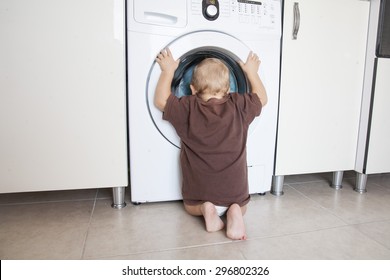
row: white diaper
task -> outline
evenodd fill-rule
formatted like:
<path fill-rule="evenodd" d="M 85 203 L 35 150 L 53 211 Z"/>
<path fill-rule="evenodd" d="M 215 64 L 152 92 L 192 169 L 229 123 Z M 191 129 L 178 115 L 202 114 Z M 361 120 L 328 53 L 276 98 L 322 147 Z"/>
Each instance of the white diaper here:
<path fill-rule="evenodd" d="M 227 212 L 228 208 L 229 207 L 221 206 L 215 206 L 216 210 L 217 210 L 218 216 L 222 216 Z"/>

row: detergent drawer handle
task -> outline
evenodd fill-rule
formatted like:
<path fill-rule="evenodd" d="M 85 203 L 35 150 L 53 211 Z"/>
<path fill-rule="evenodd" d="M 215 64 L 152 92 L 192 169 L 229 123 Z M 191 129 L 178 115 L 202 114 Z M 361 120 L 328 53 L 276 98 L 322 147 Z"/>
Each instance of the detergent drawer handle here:
<path fill-rule="evenodd" d="M 146 20 L 151 22 L 163 24 L 168 24 L 173 25 L 177 23 L 178 21 L 178 17 L 162 13 L 154 12 L 144 12 L 144 16 Z"/>
<path fill-rule="evenodd" d="M 298 2 L 294 2 L 293 11 L 294 15 L 293 32 L 293 40 L 297 40 L 297 37 L 300 26 L 300 13 L 299 4 Z"/>

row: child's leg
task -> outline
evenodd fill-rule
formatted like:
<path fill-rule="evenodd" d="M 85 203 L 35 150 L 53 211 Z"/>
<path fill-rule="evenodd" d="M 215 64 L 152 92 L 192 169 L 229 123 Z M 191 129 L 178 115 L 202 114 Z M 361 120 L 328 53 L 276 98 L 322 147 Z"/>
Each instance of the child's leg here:
<path fill-rule="evenodd" d="M 237 204 L 232 204 L 227 212 L 227 236 L 232 239 L 235 240 L 244 240 L 247 238 L 246 234 L 245 223 L 244 225 L 243 215 L 245 214 L 246 210 L 246 205 L 242 207 L 241 207 Z"/>
<path fill-rule="evenodd" d="M 207 232 L 213 232 L 221 230 L 224 226 L 224 224 L 220 217 L 218 215 L 215 205 L 210 202 L 205 202 L 205 203 L 197 205 L 188 205 L 184 203 L 184 206 L 187 212 L 192 215 L 197 216 L 203 216 L 205 220 L 206 228 Z"/>

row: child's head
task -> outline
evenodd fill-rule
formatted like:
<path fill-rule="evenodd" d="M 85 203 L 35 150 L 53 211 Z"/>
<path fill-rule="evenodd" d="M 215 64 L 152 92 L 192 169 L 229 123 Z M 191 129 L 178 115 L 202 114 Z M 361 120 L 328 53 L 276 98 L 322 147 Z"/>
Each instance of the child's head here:
<path fill-rule="evenodd" d="M 194 94 L 201 95 L 207 94 L 210 95 L 216 95 L 227 94 L 229 90 L 230 85 L 229 78 L 229 70 L 225 64 L 221 60 L 214 58 L 206 58 L 197 65 L 194 70 L 191 83 L 191 88 Z"/>

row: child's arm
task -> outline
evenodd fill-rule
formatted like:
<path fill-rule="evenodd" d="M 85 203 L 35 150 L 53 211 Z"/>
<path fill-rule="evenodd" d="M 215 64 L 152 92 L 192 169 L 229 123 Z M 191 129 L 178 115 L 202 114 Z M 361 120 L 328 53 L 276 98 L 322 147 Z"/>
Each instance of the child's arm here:
<path fill-rule="evenodd" d="M 256 54 L 251 51 L 248 56 L 247 61 L 244 63 L 240 61 L 239 63 L 241 67 L 246 74 L 250 84 L 252 93 L 253 93 L 257 94 L 261 102 L 263 107 L 267 104 L 268 99 L 266 91 L 264 86 L 258 74 L 258 70 L 261 62 L 259 58 Z"/>
<path fill-rule="evenodd" d="M 161 51 L 157 57 L 156 61 L 159 65 L 161 69 L 161 73 L 156 87 L 154 99 L 154 104 L 159 110 L 163 112 L 165 108 L 168 99 L 171 93 L 171 85 L 174 74 L 179 64 L 179 60 L 174 60 L 170 51 L 167 47 L 166 49 Z"/>

